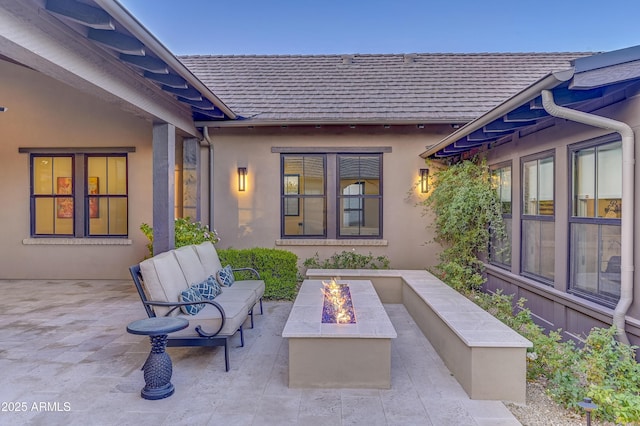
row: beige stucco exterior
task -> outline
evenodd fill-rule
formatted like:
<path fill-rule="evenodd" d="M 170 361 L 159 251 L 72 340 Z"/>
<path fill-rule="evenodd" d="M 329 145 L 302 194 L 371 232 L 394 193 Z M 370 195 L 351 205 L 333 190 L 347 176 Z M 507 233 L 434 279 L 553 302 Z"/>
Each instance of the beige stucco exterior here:
<path fill-rule="evenodd" d="M 210 224 L 209 203 L 212 192 L 214 201 L 213 225 L 222 237 L 219 248 L 274 247 L 289 250 L 297 254 L 301 262 L 317 253 L 322 259 L 345 250 L 388 257 L 395 268 L 425 268 L 437 263 L 437 245 L 429 243 L 433 237 L 429 222 L 418 203 L 425 197 L 416 186 L 420 168 L 427 167 L 417 154 L 427 145 L 436 141 L 451 129 L 447 126 L 435 126 L 418 129 L 413 126 L 393 126 L 387 130 L 382 125 L 351 128 L 347 126 L 270 128 L 209 129 L 213 147 L 213 187 L 209 181 L 209 146 L 203 141 L 200 159 L 200 220 Z M 141 223 L 153 223 L 152 200 L 153 171 L 152 135 L 153 123 L 118 106 L 76 89 L 34 70 L 6 61 L 0 61 L 0 73 L 4 76 L 0 97 L 7 111 L 0 115 L 0 127 L 2 166 L 0 173 L 6 185 L 3 196 L 6 207 L 1 210 L 3 243 L 0 247 L 0 277 L 4 279 L 80 279 L 87 278 L 114 279 L 128 277 L 128 267 L 147 255 L 147 241 L 139 229 Z M 271 150 L 278 147 L 380 148 L 386 151 L 383 156 L 383 238 L 362 240 L 282 239 L 280 233 L 280 154 Z M 28 148 L 89 148 L 125 147 L 131 150 L 128 154 L 128 238 L 30 238 L 30 169 L 29 154 L 18 150 Z M 181 137 L 176 137 L 176 216 L 183 215 Z M 247 191 L 239 192 L 237 186 L 237 167 L 248 167 Z"/>
<path fill-rule="evenodd" d="M 347 249 L 363 254 L 386 255 L 394 268 L 424 268 L 438 263 L 436 245 L 428 243 L 433 239 L 429 216 L 423 216 L 423 209 L 416 204 L 425 198 L 416 186 L 419 176 L 419 169 L 427 166 L 417 155 L 424 146 L 435 142 L 450 130 L 449 126 L 428 127 L 418 129 L 414 126 L 392 126 L 388 129 L 380 126 L 340 126 L 268 128 L 215 128 L 209 129 L 214 148 L 214 225 L 222 239 L 218 246 L 223 248 L 272 247 L 289 250 L 297 254 L 301 262 L 318 253 L 321 260 Z M 323 150 L 377 148 L 388 151 L 383 154 L 383 239 L 317 239 L 281 238 L 280 219 L 280 148 L 307 150 L 315 147 L 319 153 Z M 239 192 L 237 186 L 237 167 L 247 167 L 247 191 Z"/>
<path fill-rule="evenodd" d="M 28 68 L 0 60 L 0 73 L 3 79 L 0 89 L 0 100 L 8 110 L 0 114 L 0 148 L 3 206 L 0 210 L 0 232 L 2 239 L 0 246 L 0 279 L 121 279 L 128 276 L 127 267 L 143 258 L 146 253 L 146 239 L 139 230 L 140 223 L 152 221 L 152 180 L 151 123 L 117 107 Z M 128 154 L 129 236 L 124 239 L 30 239 L 30 166 L 29 153 L 19 153 L 19 148 L 38 148 L 130 147 L 136 150 Z"/>

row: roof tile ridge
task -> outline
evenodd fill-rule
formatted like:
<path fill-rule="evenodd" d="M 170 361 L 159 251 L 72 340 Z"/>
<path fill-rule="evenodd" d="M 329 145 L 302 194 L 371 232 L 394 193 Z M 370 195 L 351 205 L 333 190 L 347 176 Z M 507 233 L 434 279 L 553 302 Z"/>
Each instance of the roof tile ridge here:
<path fill-rule="evenodd" d="M 591 55 L 603 53 L 598 51 L 521 51 L 491 52 L 488 51 L 484 52 L 416 52 L 394 53 L 346 53 L 324 54 L 199 54 L 177 55 L 178 58 L 191 58 L 196 59 L 219 58 L 235 58 L 239 59 L 250 58 L 279 59 L 277 58 L 299 58 L 318 59 L 322 58 L 329 59 L 336 59 L 345 57 L 362 58 L 376 58 L 383 57 L 392 58 L 403 57 L 409 55 L 415 55 L 419 57 L 432 56 L 462 57 L 497 56 L 549 56 L 572 55 Z"/>
<path fill-rule="evenodd" d="M 487 55 L 496 56 L 519 55 L 552 55 L 567 54 L 571 55 L 576 54 L 592 54 L 600 52 L 578 51 L 519 51 L 510 51 L 498 52 L 485 51 L 483 52 L 423 52 L 411 53 L 413 54 L 429 56 L 445 55 L 450 56 L 481 56 Z"/>

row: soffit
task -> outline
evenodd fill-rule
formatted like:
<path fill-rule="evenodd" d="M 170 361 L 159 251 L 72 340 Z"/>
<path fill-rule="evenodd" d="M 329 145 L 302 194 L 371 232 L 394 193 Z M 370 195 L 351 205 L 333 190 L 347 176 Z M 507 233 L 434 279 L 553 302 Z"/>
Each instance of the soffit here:
<path fill-rule="evenodd" d="M 480 151 L 511 141 L 515 135 L 521 137 L 538 131 L 553 125 L 555 120 L 543 109 L 540 90 L 549 90 L 553 93 L 555 102 L 559 105 L 585 112 L 592 112 L 621 101 L 636 94 L 640 85 L 640 47 L 631 48 L 575 59 L 572 63 L 572 67 L 562 72 L 549 74 L 501 104 L 469 123 L 420 154 L 424 158 L 445 158 L 452 162 L 469 157 Z"/>
<path fill-rule="evenodd" d="M 130 14 L 118 3 L 112 0 L 26 0 L 21 2 L 5 2 L 0 10 L 0 17 L 29 29 L 39 42 L 33 42 L 31 35 L 20 29 L 24 34 L 17 35 L 6 27 L 7 34 L 0 30 L 0 52 L 18 62 L 90 92 L 97 93 L 101 91 L 128 100 L 126 96 L 122 96 L 122 89 L 140 93 L 142 100 L 134 104 L 133 111 L 140 107 L 143 117 L 147 111 L 161 120 L 165 117 L 176 116 L 178 126 L 193 131 L 195 120 L 223 120 L 235 118 L 235 114 L 189 71 Z M 83 61 L 92 69 L 94 80 L 87 80 L 80 70 L 83 66 Z M 124 82 L 120 87 L 110 84 L 117 80 Z M 187 110 L 189 117 L 187 121 L 180 117 Z M 100 90 L 90 88 L 92 84 L 99 86 Z"/>

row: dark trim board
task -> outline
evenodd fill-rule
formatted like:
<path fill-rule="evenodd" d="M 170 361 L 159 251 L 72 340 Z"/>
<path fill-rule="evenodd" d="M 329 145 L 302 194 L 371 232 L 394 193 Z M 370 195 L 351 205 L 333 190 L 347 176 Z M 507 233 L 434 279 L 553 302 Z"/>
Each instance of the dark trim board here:
<path fill-rule="evenodd" d="M 487 281 L 483 288 L 491 293 L 500 290 L 506 295 L 514 294 L 513 303 L 517 302 L 521 298 L 526 299 L 525 307 L 530 309 L 534 322 L 548 331 L 554 331 L 561 329 L 562 338 L 573 340 L 580 345 L 593 327 L 608 328 L 613 324 L 613 310 L 570 294 L 559 291 L 553 288 L 526 278 L 492 265 L 487 265 Z M 626 329 L 631 345 L 640 345 L 640 322 L 627 317 Z M 640 362 L 640 352 L 635 357 Z"/>
<path fill-rule="evenodd" d="M 371 147 L 304 147 L 271 147 L 271 153 L 391 153 L 393 148 L 389 146 Z"/>

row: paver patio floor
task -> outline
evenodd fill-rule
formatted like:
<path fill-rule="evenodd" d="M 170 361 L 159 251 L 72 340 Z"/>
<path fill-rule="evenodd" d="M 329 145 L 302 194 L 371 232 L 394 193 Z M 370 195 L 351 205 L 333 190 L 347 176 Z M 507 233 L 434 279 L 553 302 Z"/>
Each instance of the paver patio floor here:
<path fill-rule="evenodd" d="M 149 352 L 148 337 L 128 334 L 124 328 L 129 322 L 146 317 L 131 281 L 52 281 L 0 280 L 0 409 L 0 424 L 67 425 L 344 425 L 456 425 L 520 425 L 502 402 L 470 400 L 401 305 L 384 305 L 399 336 L 392 343 L 392 387 L 388 390 L 353 389 L 290 389 L 287 385 L 288 345 L 281 333 L 292 305 L 288 302 L 264 302 L 265 314 L 255 316 L 255 329 L 245 329 L 245 347 L 239 349 L 239 336 L 234 337 L 230 353 L 231 371 L 225 372 L 222 348 L 167 348 L 173 362 L 174 396 L 156 401 L 143 400 L 139 395 L 144 383 L 141 367 Z"/>

